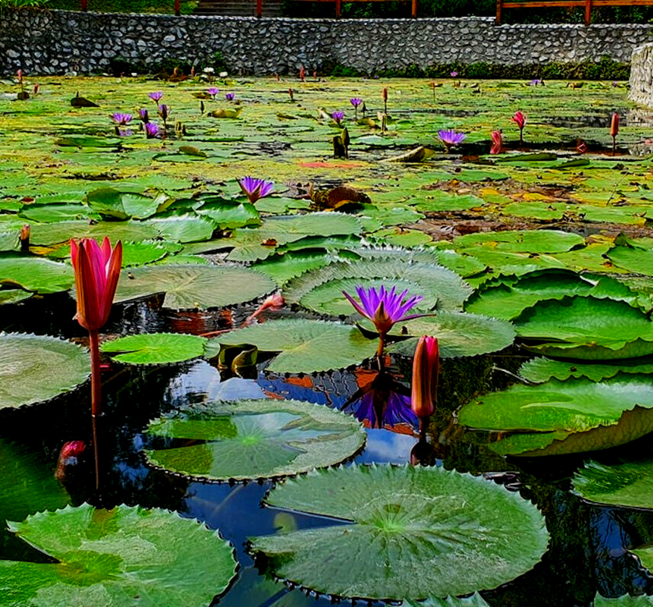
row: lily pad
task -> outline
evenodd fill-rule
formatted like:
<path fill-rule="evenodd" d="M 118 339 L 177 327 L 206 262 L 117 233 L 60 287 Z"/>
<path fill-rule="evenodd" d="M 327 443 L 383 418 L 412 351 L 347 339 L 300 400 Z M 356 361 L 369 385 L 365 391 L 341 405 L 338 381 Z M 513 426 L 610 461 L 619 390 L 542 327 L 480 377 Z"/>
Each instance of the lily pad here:
<path fill-rule="evenodd" d="M 603 597 L 597 593 L 594 603 L 594 607 L 653 607 L 653 597 L 645 595 L 639 596 L 635 596 L 625 595 L 621 597 L 613 599 Z M 653 559 L 651 559 L 651 566 L 653 566 Z M 638 554 L 638 550 L 633 552 Z"/>
<path fill-rule="evenodd" d="M 33 294 L 29 292 L 18 289 L 4 289 L 0 291 L 0 305 L 11 304 L 15 304 L 25 300 L 31 298 Z"/>
<path fill-rule="evenodd" d="M 444 599 L 431 598 L 421 602 L 409 600 L 403 602 L 402 607 L 491 607 L 477 592 L 473 595 L 465 598 L 448 597 Z"/>
<path fill-rule="evenodd" d="M 88 352 L 83 348 L 70 342 L 53 337 L 13 333 L 2 333 L 0 337 L 0 409 L 10 407 L 18 407 L 49 400 L 80 385 L 90 376 L 90 360 Z"/>
<path fill-rule="evenodd" d="M 413 356 L 419 337 L 425 335 L 438 337 L 440 356 L 444 358 L 479 355 L 501 350 L 511 345 L 516 335 L 511 324 L 505 321 L 472 314 L 452 312 L 442 312 L 432 316 L 414 319 L 402 325 L 400 329 L 396 329 L 390 334 L 415 336 L 408 339 L 394 344 L 389 348 L 390 352 L 406 356 Z"/>
<path fill-rule="evenodd" d="M 581 359 L 601 360 L 634 358 L 653 354 L 653 324 L 647 315 L 624 302 L 598 299 L 591 297 L 569 297 L 559 301 L 544 301 L 528 309 L 515 320 L 516 333 L 523 339 L 529 340 L 528 348 L 548 356 Z"/>
<path fill-rule="evenodd" d="M 302 319 L 288 319 L 268 322 L 232 331 L 210 341 L 219 346 L 234 346 L 245 344 L 257 347 L 262 352 L 279 353 L 267 367 L 268 371 L 278 373 L 312 373 L 344 368 L 359 363 L 374 356 L 378 345 L 378 341 L 366 338 L 357 327 L 334 322 Z"/>
<path fill-rule="evenodd" d="M 531 503 L 491 482 L 439 468 L 377 466 L 353 467 L 309 473 L 306 477 L 291 480 L 273 490 L 266 501 L 271 506 L 335 519 L 333 525 L 254 538 L 251 545 L 253 553 L 264 553 L 274 575 L 327 595 L 367 599 L 424 599 L 431 596 L 459 595 L 497 587 L 530 570 L 541 558 L 547 547 L 548 537 L 542 515 Z"/>
<path fill-rule="evenodd" d="M 27 291 L 44 294 L 66 291 L 72 288 L 74 281 L 74 276 L 72 266 L 34 257 L 9 257 L 0 259 L 0 284 L 16 285 Z"/>
<path fill-rule="evenodd" d="M 231 480 L 246 480 L 294 475 L 318 468 L 335 465 L 350 457 L 364 445 L 366 434 L 361 424 L 354 418 L 326 406 L 291 400 L 264 399 L 233 402 L 216 402 L 181 410 L 150 422 L 147 431 L 148 436 L 166 439 L 169 444 L 164 448 L 149 449 L 145 452 L 150 464 L 198 480 L 226 481 Z M 188 445 L 174 446 L 180 441 L 189 441 Z"/>
<path fill-rule="evenodd" d="M 529 381 L 535 383 L 542 383 L 553 378 L 564 381 L 570 378 L 579 378 L 584 377 L 594 381 L 599 381 L 613 377 L 619 373 L 642 374 L 653 374 L 653 358 L 644 358 L 619 361 L 614 364 L 586 363 L 553 360 L 545 357 L 540 357 L 524 363 L 520 369 L 520 376 Z"/>
<path fill-rule="evenodd" d="M 98 510 L 87 504 L 75 508 L 69 507 L 53 512 L 44 512 L 30 516 L 23 523 L 10 523 L 10 529 L 21 539 L 56 560 L 49 563 L 0 560 L 0 587 L 2 591 L 2 605 L 33 605 L 37 607 L 51 607 L 55 605 L 109 605 L 116 607 L 139 605 L 146 607 L 204 607 L 225 590 L 237 571 L 232 547 L 215 532 L 194 520 L 181 518 L 178 514 L 159 509 L 148 510 L 122 505 L 110 510 Z"/>
<path fill-rule="evenodd" d="M 177 309 L 202 309 L 217 308 L 251 301 L 272 291 L 277 286 L 270 278 L 258 272 L 246 268 L 231 266 L 175 265 L 171 264 L 145 267 L 138 267 L 122 272 L 116 295 L 116 302 L 123 302 L 153 295 L 159 293 L 165 293 L 163 307 Z"/>
<path fill-rule="evenodd" d="M 101 347 L 101 351 L 107 354 L 112 354 L 114 360 L 129 364 L 165 364 L 186 361 L 203 355 L 207 339 L 199 336 L 193 335 L 169 333 L 152 333 L 127 336 L 106 342 Z"/>
<path fill-rule="evenodd" d="M 344 290 L 353 294 L 357 285 L 365 287 L 396 286 L 399 291 L 406 289 L 412 295 L 422 295 L 424 299 L 417 308 L 428 311 L 436 306 L 443 310 L 459 310 L 472 290 L 457 274 L 437 264 L 434 252 L 397 250 L 381 250 L 376 253 L 359 251 L 364 258 L 356 261 L 333 263 L 326 267 L 307 272 L 288 282 L 284 290 L 285 299 L 318 313 L 344 317 L 353 314 L 353 308 L 341 292 Z"/>

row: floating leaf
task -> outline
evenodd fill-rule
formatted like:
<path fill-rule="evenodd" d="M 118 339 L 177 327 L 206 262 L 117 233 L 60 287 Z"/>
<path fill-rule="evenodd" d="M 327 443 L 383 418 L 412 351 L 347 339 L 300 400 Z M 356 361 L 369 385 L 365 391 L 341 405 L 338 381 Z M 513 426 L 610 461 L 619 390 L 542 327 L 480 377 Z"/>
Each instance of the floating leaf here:
<path fill-rule="evenodd" d="M 113 354 L 114 360 L 129 364 L 165 364 L 186 361 L 203 355 L 207 340 L 199 336 L 183 334 L 165 333 L 154 333 L 150 334 L 140 334 L 123 337 L 103 343 L 100 350 L 107 354 Z"/>
<path fill-rule="evenodd" d="M 11 304 L 15 304 L 25 300 L 31 298 L 33 294 L 29 292 L 18 289 L 4 289 L 0 291 L 0 305 Z"/>
<path fill-rule="evenodd" d="M 619 373 L 642 374 L 653 374 L 653 358 L 643 358 L 620 361 L 614 364 L 587 363 L 559 361 L 542 357 L 534 359 L 523 364 L 519 371 L 521 376 L 528 381 L 535 383 L 542 383 L 553 378 L 564 381 L 570 378 L 578 378 L 585 377 L 593 381 L 599 381 L 613 377 Z"/>
<path fill-rule="evenodd" d="M 271 506 L 333 518 L 334 525 L 254 538 L 252 544 L 253 553 L 264 553 L 274 575 L 327 595 L 367 599 L 422 599 L 432 596 L 458 595 L 499 586 L 530 570 L 541 558 L 546 549 L 548 538 L 543 517 L 531 503 L 491 482 L 439 468 L 377 466 L 354 467 L 308 473 L 305 477 L 290 480 L 270 493 L 267 502 Z"/>
<path fill-rule="evenodd" d="M 293 319 L 273 321 L 236 330 L 211 340 L 216 344 L 228 346 L 249 344 L 264 352 L 279 353 L 267 368 L 268 371 L 278 373 L 312 373 L 344 368 L 359 363 L 374 356 L 378 345 L 378 341 L 367 339 L 356 326 L 315 320 Z"/>
<path fill-rule="evenodd" d="M 465 598 L 448 597 L 445 599 L 432 598 L 425 600 L 427 601 L 420 602 L 409 600 L 403 602 L 402 607 L 491 607 L 477 592 L 473 595 Z"/>
<path fill-rule="evenodd" d="M 413 356 L 419 337 L 425 335 L 438 337 L 440 356 L 444 358 L 479 355 L 501 350 L 511 345 L 516 335 L 511 324 L 507 322 L 482 316 L 470 314 L 453 312 L 440 312 L 435 316 L 414 319 L 402 325 L 400 329 L 395 328 L 391 334 L 414 336 L 410 339 L 398 342 L 389 348 L 390 352 L 406 356 Z"/>
<path fill-rule="evenodd" d="M 16 285 L 27 291 L 44 294 L 66 291 L 72 288 L 74 281 L 72 266 L 34 257 L 6 257 L 0 259 L 0 284 Z"/>
<path fill-rule="evenodd" d="M 151 436 L 164 438 L 172 442 L 167 448 L 146 449 L 147 460 L 155 466 L 196 479 L 217 481 L 258 479 L 299 474 L 313 469 L 335 465 L 350 457 L 364 445 L 366 434 L 359 422 L 354 418 L 322 405 L 290 400 L 265 399 L 261 400 L 242 400 L 230 403 L 216 402 L 176 411 L 170 415 L 151 421 L 146 432 Z M 178 440 L 189 441 L 189 445 L 175 446 Z"/>
<path fill-rule="evenodd" d="M 54 562 L 41 563 L 0 560 L 0 586 L 3 590 L 2 602 L 8 605 L 110 605 L 114 607 L 126 607 L 138 604 L 144 607 L 204 607 L 227 588 L 236 571 L 232 547 L 216 533 L 197 521 L 183 518 L 175 513 L 159 509 L 148 510 L 122 505 L 110 510 L 97 510 L 88 504 L 75 508 L 69 507 L 53 512 L 44 512 L 28 517 L 23 523 L 10 523 L 10 530 L 23 540 L 52 558 Z"/>
<path fill-rule="evenodd" d="M 549 356 L 569 358 L 602 360 L 633 358 L 653 354 L 653 324 L 644 313 L 623 302 L 596 299 L 592 297 L 573 297 L 557 301 L 544 301 L 527 310 L 515 320 L 516 333 L 522 338 L 543 343 L 530 343 L 529 348 Z"/>
<path fill-rule="evenodd" d="M 613 599 L 603 597 L 599 594 L 597 594 L 594 601 L 594 607 L 653 607 L 653 597 L 645 595 L 635 596 L 625 595 L 621 597 Z M 653 567 L 653 558 L 650 559 L 651 565 Z M 633 551 L 637 554 L 642 551 Z M 650 555 L 646 554 L 647 561 Z"/>
<path fill-rule="evenodd" d="M 170 264 L 135 268 L 123 270 L 116 294 L 116 302 L 122 302 L 150 296 L 159 293 L 165 293 L 164 307 L 177 309 L 216 308 L 248 302 L 269 293 L 276 286 L 270 278 L 260 273 L 246 268 L 229 266 L 175 265 Z"/>
<path fill-rule="evenodd" d="M 0 409 L 7 407 L 17 407 L 48 400 L 60 394 L 73 389 L 85 381 L 90 376 L 90 362 L 88 353 L 85 349 L 70 342 L 53 337 L 13 333 L 2 333 L 0 337 Z"/>

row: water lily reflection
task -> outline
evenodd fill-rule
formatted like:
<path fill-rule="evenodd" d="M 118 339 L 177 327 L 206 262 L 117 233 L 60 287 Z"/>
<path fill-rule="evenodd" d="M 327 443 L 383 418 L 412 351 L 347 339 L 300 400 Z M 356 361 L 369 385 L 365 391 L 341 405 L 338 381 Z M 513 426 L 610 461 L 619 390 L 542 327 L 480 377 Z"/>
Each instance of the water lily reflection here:
<path fill-rule="evenodd" d="M 390 375 L 383 372 L 370 371 L 361 369 L 357 373 L 357 382 L 360 387 L 344 405 L 343 411 L 350 412 L 368 428 L 383 428 L 406 434 L 415 434 L 419 422 L 417 417 L 411 408 L 411 398 L 409 390 Z"/>

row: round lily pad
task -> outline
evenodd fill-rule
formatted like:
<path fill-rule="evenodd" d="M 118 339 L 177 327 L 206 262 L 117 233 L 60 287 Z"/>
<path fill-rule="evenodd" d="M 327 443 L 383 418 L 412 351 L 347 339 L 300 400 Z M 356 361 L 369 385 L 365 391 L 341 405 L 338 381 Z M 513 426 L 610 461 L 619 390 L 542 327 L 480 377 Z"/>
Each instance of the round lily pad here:
<path fill-rule="evenodd" d="M 113 355 L 114 360 L 129 364 L 162 364 L 186 361 L 203 355 L 207 339 L 199 336 L 185 334 L 163 333 L 152 333 L 127 336 L 103 343 L 101 347 L 102 352 Z"/>
<path fill-rule="evenodd" d="M 528 347 L 547 356 L 568 358 L 601 360 L 634 358 L 653 354 L 653 324 L 646 314 L 624 302 L 598 299 L 591 297 L 574 297 L 556 301 L 544 301 L 524 311 L 515 321 L 517 335 L 529 341 Z"/>
<path fill-rule="evenodd" d="M 356 286 L 360 285 L 366 288 L 384 285 L 389 288 L 395 286 L 400 291 L 406 289 L 412 295 L 420 295 L 425 298 L 417 307 L 426 311 L 437 305 L 440 310 L 460 310 L 465 299 L 471 294 L 472 290 L 459 275 L 437 264 L 437 258 L 432 252 L 420 251 L 413 253 L 403 250 L 396 251 L 383 251 L 379 254 L 353 262 L 337 262 L 326 267 L 307 272 L 288 282 L 284 290 L 284 295 L 289 302 L 298 304 L 315 312 L 337 316 L 347 316 L 355 312 L 341 291 L 355 293 Z"/>
<path fill-rule="evenodd" d="M 533 504 L 489 481 L 440 468 L 378 466 L 352 467 L 311 472 L 307 476 L 289 480 L 272 491 L 266 501 L 270 506 L 332 518 L 335 524 L 254 538 L 250 547 L 254 553 L 263 553 L 274 575 L 318 592 L 339 597 L 390 600 L 413 599 L 464 594 L 497 587 L 530 570 L 541 558 L 547 548 L 548 536 L 542 515 Z"/>
<path fill-rule="evenodd" d="M 116 607 L 206 607 L 214 597 L 225 591 L 237 571 L 232 547 L 215 532 L 195 520 L 181 518 L 178 514 L 160 509 L 149 510 L 122 505 L 110 510 L 98 510 L 87 504 L 74 508 L 69 506 L 54 512 L 43 512 L 30 516 L 22 523 L 9 523 L 9 529 L 21 539 L 53 559 L 50 563 L 0 560 L 0 586 L 3 590 L 0 605 L 32 605 L 36 607 L 52 607 L 56 605 L 110 605 Z"/>
<path fill-rule="evenodd" d="M 178 309 L 201 309 L 216 308 L 249 302 L 268 293 L 276 288 L 274 281 L 263 274 L 246 268 L 231 266 L 175 265 L 165 265 L 133 268 L 122 272 L 116 295 L 115 302 L 123 302 L 148 296 L 158 293 L 165 293 L 163 307 Z"/>
<path fill-rule="evenodd" d="M 214 346 L 226 346 L 251 345 L 264 352 L 278 353 L 266 370 L 277 373 L 312 373 L 345 368 L 375 356 L 379 341 L 366 338 L 357 327 L 334 322 L 302 319 L 288 319 L 268 322 L 232 331 L 222 336 L 213 339 L 207 348 Z"/>
<path fill-rule="evenodd" d="M 0 409 L 7 407 L 18 407 L 51 399 L 80 385 L 90 376 L 90 359 L 87 350 L 70 342 L 53 337 L 24 334 L 9 333 L 0 335 Z"/>
<path fill-rule="evenodd" d="M 515 332 L 511 324 L 505 321 L 478 315 L 455 312 L 441 312 L 436 315 L 414 319 L 393 330 L 392 334 L 415 336 L 394 344 L 389 348 L 390 352 L 406 356 L 413 356 L 419 337 L 425 335 L 437 337 L 439 342 L 440 356 L 444 358 L 450 358 L 464 356 L 473 356 L 502 350 L 512 344 L 515 336 Z"/>
<path fill-rule="evenodd" d="M 0 284 L 18 285 L 25 290 L 38 293 L 45 294 L 66 291 L 72 288 L 74 281 L 74 275 L 72 266 L 66 264 L 33 257 L 9 257 L 0 259 Z"/>
<path fill-rule="evenodd" d="M 356 419 L 326 406 L 290 400 L 263 399 L 232 402 L 216 402 L 177 411 L 149 423 L 147 435 L 165 439 L 166 447 L 145 450 L 149 463 L 163 469 L 197 479 L 215 481 L 244 480 L 295 475 L 316 468 L 332 466 L 345 460 L 357 452 L 365 443 L 366 434 L 362 426 Z"/>

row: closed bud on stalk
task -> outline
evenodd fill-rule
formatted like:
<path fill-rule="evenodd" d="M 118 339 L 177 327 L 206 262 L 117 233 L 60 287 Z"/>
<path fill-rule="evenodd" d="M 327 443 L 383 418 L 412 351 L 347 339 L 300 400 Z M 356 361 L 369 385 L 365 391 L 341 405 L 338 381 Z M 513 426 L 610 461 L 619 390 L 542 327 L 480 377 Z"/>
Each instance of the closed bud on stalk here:
<path fill-rule="evenodd" d="M 619 114 L 615 112 L 615 113 L 612 114 L 611 127 L 610 133 L 611 137 L 615 138 L 618 135 L 619 131 L 619 123 L 620 121 Z"/>
<path fill-rule="evenodd" d="M 439 367 L 439 347 L 437 338 L 423 335 L 418 341 L 413 362 L 411 407 L 414 413 L 421 419 L 427 418 L 434 413 L 437 394 Z"/>

